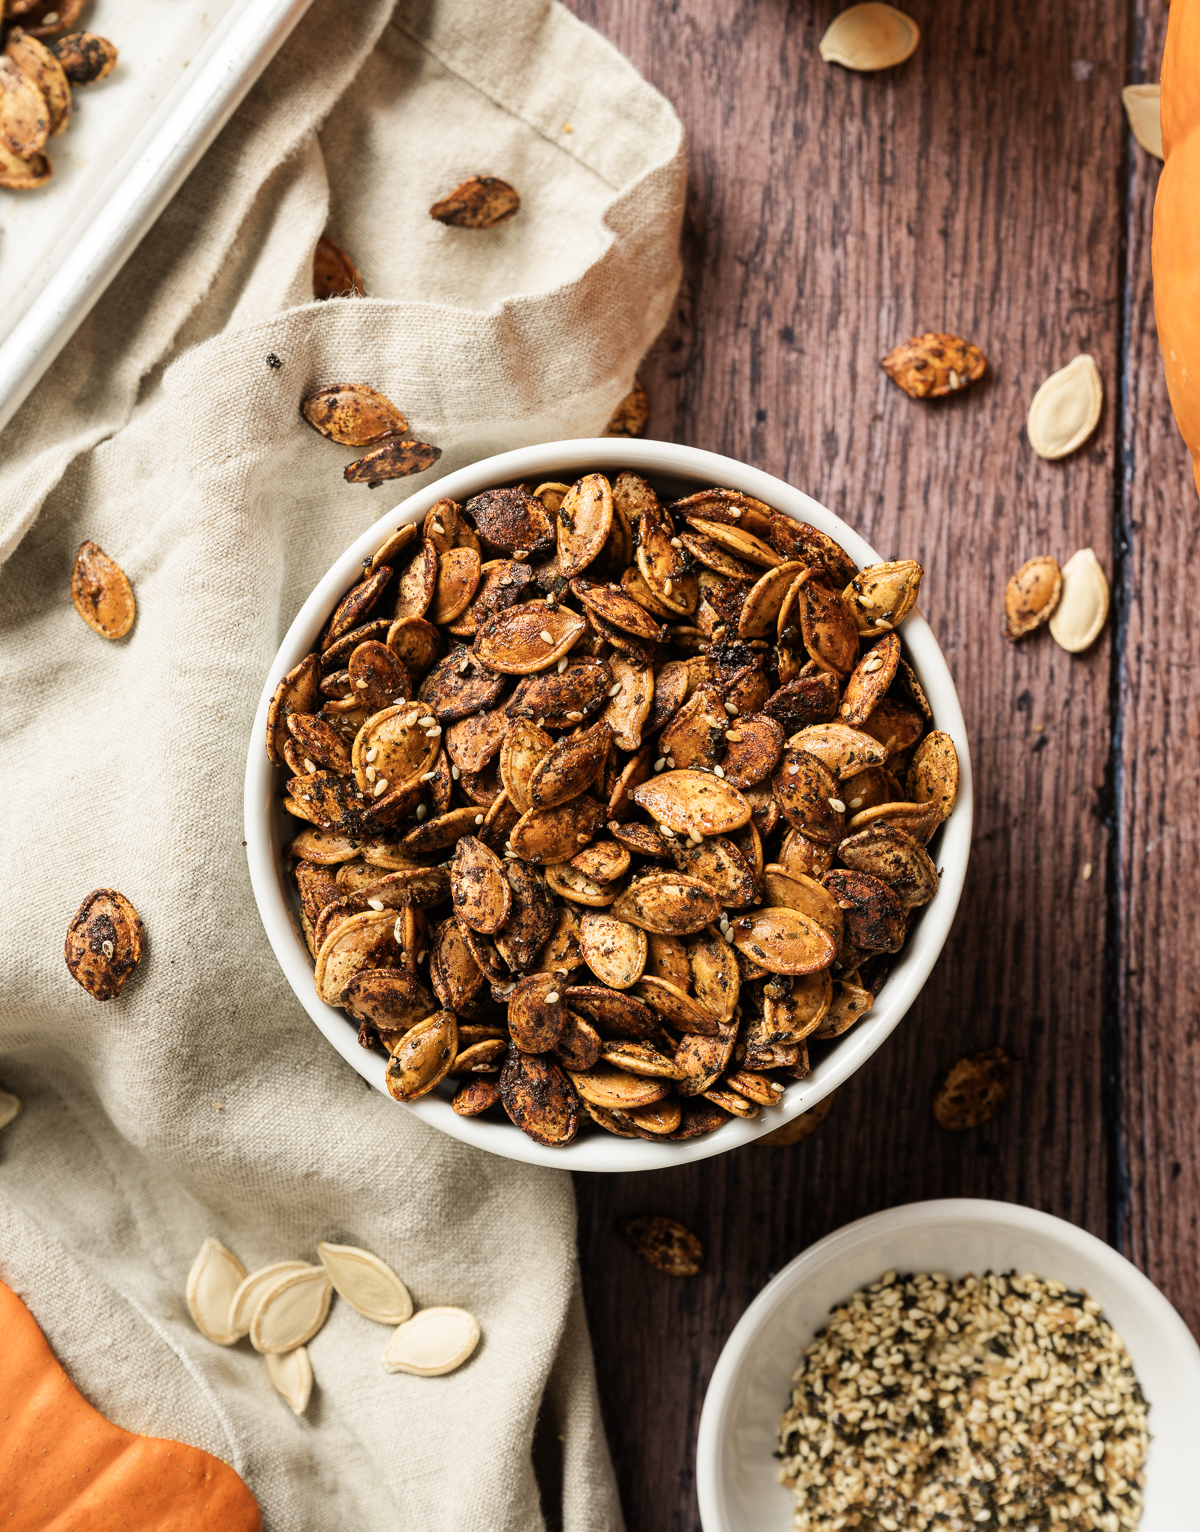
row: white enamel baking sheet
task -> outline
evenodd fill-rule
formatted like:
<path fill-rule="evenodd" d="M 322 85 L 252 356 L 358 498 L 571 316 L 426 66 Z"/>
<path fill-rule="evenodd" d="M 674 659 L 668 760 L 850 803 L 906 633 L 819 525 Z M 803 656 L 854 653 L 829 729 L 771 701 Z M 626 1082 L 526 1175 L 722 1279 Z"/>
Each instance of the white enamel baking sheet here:
<path fill-rule="evenodd" d="M 98 298 L 306 10 L 311 0 L 97 0 L 83 11 L 80 26 L 109 38 L 119 50 L 119 64 L 105 80 L 74 91 L 73 121 L 47 148 L 55 171 L 45 188 L 22 193 L 0 190 L 0 429 L 5 425 Z"/>

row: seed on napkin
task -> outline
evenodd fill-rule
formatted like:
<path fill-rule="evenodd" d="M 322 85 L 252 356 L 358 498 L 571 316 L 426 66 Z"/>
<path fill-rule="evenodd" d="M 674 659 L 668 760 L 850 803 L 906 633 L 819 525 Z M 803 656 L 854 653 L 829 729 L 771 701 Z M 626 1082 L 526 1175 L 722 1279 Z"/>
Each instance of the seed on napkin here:
<path fill-rule="evenodd" d="M 383 1352 L 383 1365 L 391 1372 L 404 1372 L 427 1377 L 443 1375 L 455 1369 L 470 1357 L 480 1340 L 480 1326 L 471 1314 L 459 1308 L 445 1306 L 423 1310 L 397 1328 Z"/>
<path fill-rule="evenodd" d="M 314 251 L 313 272 L 313 290 L 315 300 L 325 300 L 336 297 L 365 296 L 365 289 L 356 267 L 348 253 L 325 234 L 321 234 Z"/>
<path fill-rule="evenodd" d="M 435 203 L 430 210 L 430 216 L 443 224 L 461 228 L 487 229 L 515 215 L 520 206 L 520 195 L 509 183 L 499 178 L 487 176 L 473 176 Z"/>
<path fill-rule="evenodd" d="M 305 1414 L 310 1398 L 313 1382 L 313 1372 L 306 1348 L 301 1345 L 288 1353 L 269 1353 L 266 1357 L 267 1372 L 272 1384 L 297 1415 Z"/>
<path fill-rule="evenodd" d="M 127 899 L 115 889 L 94 890 L 82 903 L 69 925 L 65 943 L 65 961 L 72 976 L 97 1000 L 107 1001 L 118 994 L 142 958 L 144 930 L 140 917 Z"/>
<path fill-rule="evenodd" d="M 401 1324 L 413 1315 L 413 1303 L 407 1288 L 390 1266 L 372 1253 L 357 1247 L 321 1242 L 317 1246 L 318 1253 L 338 1294 L 360 1314 L 382 1324 Z"/>
<path fill-rule="evenodd" d="M 22 1109 L 22 1103 L 17 1096 L 0 1088 L 0 1129 L 4 1128 L 15 1119 Z"/>
<path fill-rule="evenodd" d="M 235 1296 L 248 1275 L 242 1261 L 217 1238 L 209 1237 L 204 1242 L 188 1274 L 185 1294 L 188 1310 L 196 1326 L 206 1338 L 220 1345 L 233 1345 L 239 1336 L 230 1325 L 230 1316 Z"/>
<path fill-rule="evenodd" d="M 640 380 L 635 379 L 633 388 L 620 402 L 602 433 L 603 437 L 640 437 L 644 435 L 648 425 L 650 405 L 646 391 Z"/>
<path fill-rule="evenodd" d="M 136 609 L 133 593 L 127 577 L 118 565 L 93 542 L 85 541 L 78 550 L 71 580 L 71 597 L 78 613 L 93 631 L 108 639 L 119 639 L 129 631 L 133 623 Z"/>

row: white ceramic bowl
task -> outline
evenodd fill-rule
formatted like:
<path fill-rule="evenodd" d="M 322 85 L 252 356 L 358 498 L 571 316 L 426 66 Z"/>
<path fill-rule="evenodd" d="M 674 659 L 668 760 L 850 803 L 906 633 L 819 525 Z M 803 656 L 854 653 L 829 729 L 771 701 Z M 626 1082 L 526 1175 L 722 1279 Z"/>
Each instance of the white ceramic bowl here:
<path fill-rule="evenodd" d="M 735 488 L 832 535 L 862 567 L 880 557 L 854 530 L 808 496 L 772 476 L 720 455 L 669 443 L 615 439 L 588 439 L 524 448 L 489 458 L 428 485 L 382 518 L 346 550 L 312 592 L 289 628 L 266 678 L 249 743 L 245 787 L 245 834 L 251 880 L 267 936 L 295 993 L 325 1037 L 366 1080 L 385 1092 L 385 1060 L 357 1044 L 355 1027 L 344 1014 L 319 1000 L 281 849 L 298 831 L 280 805 L 280 772 L 269 764 L 263 744 L 269 703 L 279 680 L 313 648 L 336 602 L 361 573 L 362 563 L 397 525 L 422 518 L 439 497 L 450 496 L 461 503 L 489 486 L 525 481 L 572 480 L 588 470 L 634 469 L 679 495 L 712 485 Z M 806 1080 L 789 1085 L 783 1101 L 749 1121 L 734 1119 L 713 1133 L 693 1140 L 659 1144 L 590 1132 L 561 1150 L 540 1146 L 507 1121 L 458 1117 L 446 1098 L 435 1093 L 405 1107 L 454 1137 L 510 1158 L 578 1171 L 630 1171 L 667 1167 L 725 1152 L 763 1135 L 816 1104 L 849 1077 L 880 1046 L 915 1000 L 937 959 L 951 927 L 964 882 L 971 838 L 972 810 L 971 773 L 965 725 L 950 672 L 927 622 L 914 610 L 902 627 L 905 650 L 930 702 L 936 725 L 952 736 L 961 765 L 958 801 L 935 846 L 942 882 L 892 968 L 871 1012 L 832 1047 Z"/>
<path fill-rule="evenodd" d="M 1092 1235 L 1056 1217 L 1014 1204 L 985 1200 L 955 1199 L 912 1204 L 867 1217 L 826 1237 L 789 1263 L 758 1295 L 730 1335 L 712 1375 L 704 1403 L 697 1444 L 697 1490 L 704 1532 L 792 1532 L 793 1496 L 777 1481 L 776 1435 L 801 1349 L 826 1321 L 831 1307 L 888 1270 L 943 1273 L 951 1277 L 1014 1269 L 1058 1280 L 1095 1298 L 1124 1341 L 1149 1404 L 1150 1448 L 1141 1532 L 1173 1532 L 1196 1523 L 1195 1462 L 1200 1440 L 1200 1350 L 1180 1316 L 1150 1281 L 1122 1256 Z"/>

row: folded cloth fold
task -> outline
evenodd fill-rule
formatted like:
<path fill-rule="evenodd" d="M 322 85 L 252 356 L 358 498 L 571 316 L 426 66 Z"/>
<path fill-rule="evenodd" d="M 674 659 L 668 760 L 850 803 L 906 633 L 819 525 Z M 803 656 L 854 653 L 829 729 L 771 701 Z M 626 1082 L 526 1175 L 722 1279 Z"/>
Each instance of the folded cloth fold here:
<path fill-rule="evenodd" d="M 348 1071 L 304 1016 L 272 959 L 250 891 L 240 829 L 242 763 L 259 690 L 280 637 L 304 596 L 342 548 L 408 490 L 486 453 L 540 440 L 599 434 L 665 319 L 676 289 L 684 176 L 681 128 L 669 106 L 602 40 L 549 0 L 405 0 L 398 6 L 318 1 L 0 440 L 0 712 L 7 832 L 0 840 L 0 875 L 11 902 L 0 989 L 0 1081 L 25 1107 L 0 1134 L 0 1275 L 23 1296 L 81 1390 L 121 1426 L 199 1445 L 233 1464 L 259 1497 L 268 1529 L 595 1529 L 620 1526 L 579 1290 L 569 1178 L 481 1154 L 430 1130 Z M 182 1299 L 189 1263 L 211 1233 L 253 1267 L 278 1258 L 314 1259 L 319 1238 L 362 1245 L 391 1263 L 421 1306 L 460 1304 L 478 1317 L 484 1340 L 468 1364 L 442 1379 L 387 1374 L 379 1362 L 388 1332 L 338 1303 L 309 1349 L 317 1385 L 306 1417 L 294 1419 L 246 1342 L 220 1349 L 193 1328 Z M 322 439 L 299 419 L 299 401 L 318 385 L 360 380 L 384 391 L 443 456 L 433 471 L 373 492 L 342 480 L 351 451 Z M 61 951 L 67 923 L 85 894 L 115 886 L 145 921 L 146 956 L 120 996 L 100 1006 L 69 978 Z M 75 548 L 95 540 L 127 571 L 139 605 L 131 634 L 109 644 L 81 623 L 68 597 Z M 475 173 L 504 176 L 521 194 L 520 214 L 491 230 L 449 229 L 428 217 L 432 202 Z M 354 254 L 368 297 L 311 301 L 312 247 L 325 227 Z M 538 1463 L 551 1459 L 552 1504 L 540 1500 L 532 1444 L 540 1414 Z"/>

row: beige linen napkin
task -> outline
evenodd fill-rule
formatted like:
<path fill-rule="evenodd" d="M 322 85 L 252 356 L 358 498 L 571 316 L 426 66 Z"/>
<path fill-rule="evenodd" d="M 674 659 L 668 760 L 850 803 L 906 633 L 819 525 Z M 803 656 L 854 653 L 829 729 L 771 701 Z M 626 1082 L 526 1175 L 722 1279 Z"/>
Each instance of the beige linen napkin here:
<path fill-rule="evenodd" d="M 0 1133 L 0 1275 L 25 1298 L 83 1393 L 121 1425 L 207 1447 L 245 1475 L 272 1529 L 530 1529 L 608 1529 L 620 1525 L 579 1296 L 569 1178 L 480 1154 L 433 1131 L 363 1084 L 318 1035 L 276 969 L 251 896 L 239 826 L 244 753 L 260 688 L 279 638 L 308 590 L 352 537 L 427 476 L 372 492 L 341 481 L 348 453 L 310 433 L 296 414 L 301 396 L 325 381 L 364 380 L 386 391 L 451 469 L 495 449 L 600 431 L 666 316 L 676 285 L 684 158 L 675 114 L 608 45 L 549 0 L 407 0 L 398 7 L 320 0 L 0 441 L 0 716 L 5 822 L 0 859 L 8 922 L 0 970 L 0 1084 L 22 1097 L 24 1112 Z M 246 1343 L 222 1350 L 196 1333 L 182 1304 L 186 1271 L 205 1235 L 220 1236 L 251 1267 L 279 1257 L 313 1258 L 320 1237 L 362 1244 L 394 1264 L 420 1305 L 462 1304 L 478 1316 L 485 1339 L 469 1365 L 440 1380 L 385 1374 L 378 1360 L 388 1333 L 338 1303 L 310 1349 L 317 1385 L 307 1417 L 293 1418 Z M 101 1006 L 69 978 L 61 954 L 66 925 L 84 895 L 98 885 L 120 888 L 145 919 L 146 958 L 120 998 Z M 127 639 L 109 644 L 85 628 L 68 600 L 74 550 L 93 538 L 125 567 L 138 598 L 138 621 Z M 477 171 L 506 176 L 523 195 L 519 217 L 489 232 L 448 230 L 427 217 L 434 199 Z M 312 245 L 326 223 L 360 263 L 369 298 L 310 302 Z M 541 1509 L 530 1450 L 538 1415 L 559 1490 Z"/>

